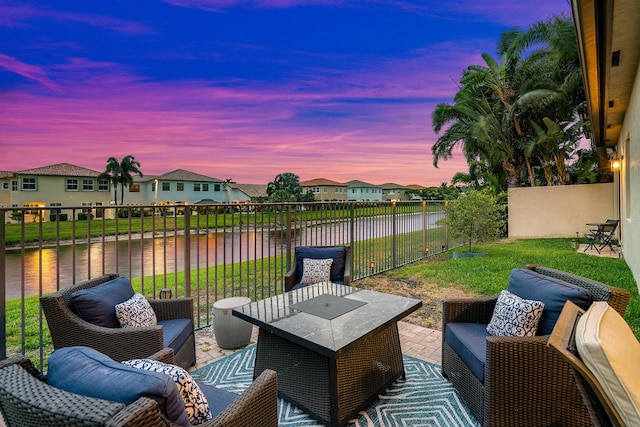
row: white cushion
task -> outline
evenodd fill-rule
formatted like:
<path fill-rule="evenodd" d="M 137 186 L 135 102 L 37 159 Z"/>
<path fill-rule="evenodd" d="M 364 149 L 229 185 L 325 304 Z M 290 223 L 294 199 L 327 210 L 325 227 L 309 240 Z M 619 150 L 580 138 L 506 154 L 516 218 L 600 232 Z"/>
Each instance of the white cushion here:
<path fill-rule="evenodd" d="M 332 265 L 334 259 L 319 259 L 303 258 L 303 274 L 300 281 L 301 284 L 312 284 L 330 281 L 331 264 Z"/>
<path fill-rule="evenodd" d="M 580 319 L 576 327 L 576 347 L 584 363 L 597 379 L 619 413 L 628 426 L 640 426 L 640 371 L 637 366 L 640 361 L 640 344 L 624 319 L 607 302 L 594 302 Z"/>
<path fill-rule="evenodd" d="M 182 368 L 177 366 L 149 359 L 132 359 L 134 360 L 123 361 L 122 363 L 135 368 L 167 374 L 174 380 L 184 401 L 184 404 L 190 423 L 196 425 L 213 418 L 206 398 L 196 381 L 192 378 L 188 372 Z"/>
<path fill-rule="evenodd" d="M 137 293 L 128 300 L 116 305 L 115 308 L 117 317 L 121 327 L 126 328 L 149 326 L 153 326 L 157 325 L 157 318 L 150 304 L 142 294 Z"/>
<path fill-rule="evenodd" d="M 486 329 L 491 335 L 498 336 L 535 336 L 544 307 L 544 303 L 532 300 L 524 299 L 508 291 L 502 290 L 498 297 L 491 320 Z"/>

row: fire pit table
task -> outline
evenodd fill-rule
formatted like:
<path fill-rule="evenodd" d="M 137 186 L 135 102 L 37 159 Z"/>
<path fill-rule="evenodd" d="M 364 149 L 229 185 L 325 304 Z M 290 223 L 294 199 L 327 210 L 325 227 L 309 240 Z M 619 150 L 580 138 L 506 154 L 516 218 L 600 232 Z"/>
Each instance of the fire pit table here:
<path fill-rule="evenodd" d="M 266 368 L 278 371 L 278 391 L 285 398 L 318 419 L 333 426 L 344 426 L 398 378 L 405 376 L 397 324 L 399 320 L 421 307 L 422 301 L 331 283 L 320 283 L 245 305 L 233 310 L 233 315 L 260 327 L 256 353 L 254 379 Z"/>

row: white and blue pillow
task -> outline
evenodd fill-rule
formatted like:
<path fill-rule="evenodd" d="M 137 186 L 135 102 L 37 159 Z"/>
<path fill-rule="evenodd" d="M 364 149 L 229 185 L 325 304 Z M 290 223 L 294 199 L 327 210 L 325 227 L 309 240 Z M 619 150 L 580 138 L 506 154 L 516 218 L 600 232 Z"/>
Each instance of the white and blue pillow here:
<path fill-rule="evenodd" d="M 299 284 L 306 285 L 330 281 L 330 276 L 333 259 L 319 259 L 303 258 L 303 274 Z"/>
<path fill-rule="evenodd" d="M 487 332 L 495 336 L 535 336 L 544 308 L 544 303 L 539 301 L 524 299 L 508 291 L 504 290 L 498 296 L 495 308 L 490 322 L 487 326 Z"/>
<path fill-rule="evenodd" d="M 149 326 L 153 326 L 157 325 L 157 318 L 153 309 L 145 297 L 141 293 L 136 293 L 129 299 L 119 304 L 115 305 L 116 316 L 122 328 L 129 328 Z"/>
<path fill-rule="evenodd" d="M 213 418 L 205 395 L 196 382 L 185 369 L 177 366 L 149 359 L 134 359 L 121 362 L 128 366 L 149 371 L 164 373 L 173 379 L 176 384 L 184 402 L 185 409 L 191 424 L 196 425 Z"/>

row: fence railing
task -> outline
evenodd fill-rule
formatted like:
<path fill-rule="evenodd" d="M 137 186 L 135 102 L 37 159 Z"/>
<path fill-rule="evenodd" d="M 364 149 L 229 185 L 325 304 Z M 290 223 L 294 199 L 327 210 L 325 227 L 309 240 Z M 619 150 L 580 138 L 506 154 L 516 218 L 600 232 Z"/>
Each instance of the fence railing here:
<path fill-rule="evenodd" d="M 295 246 L 349 245 L 352 249 L 352 280 L 358 279 L 402 266 L 459 245 L 449 241 L 441 202 L 351 202 L 264 204 L 236 204 L 82 207 L 0 208 L 0 357 L 20 352 L 36 360 L 51 351 L 51 339 L 37 298 L 82 280 L 113 272 L 130 277 L 135 289 L 148 297 L 158 297 L 161 290 L 170 289 L 173 296 L 190 296 L 194 298 L 196 329 L 212 324 L 212 304 L 219 299 L 232 296 L 245 296 L 258 300 L 283 292 L 283 279 L 292 264 Z"/>

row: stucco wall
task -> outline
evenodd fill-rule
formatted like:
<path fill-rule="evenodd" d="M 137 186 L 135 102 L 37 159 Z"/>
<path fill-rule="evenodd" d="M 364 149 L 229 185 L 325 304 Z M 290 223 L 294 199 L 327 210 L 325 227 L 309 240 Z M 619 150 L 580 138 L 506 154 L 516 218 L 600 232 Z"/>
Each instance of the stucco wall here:
<path fill-rule="evenodd" d="M 623 156 L 622 169 L 619 175 L 620 179 L 621 209 L 621 228 L 624 258 L 632 271 L 640 289 L 640 66 L 637 71 L 635 81 L 622 128 L 620 134 L 620 139 L 618 143 L 617 152 Z"/>
<path fill-rule="evenodd" d="M 616 200 L 617 196 L 613 182 L 603 184 L 538 187 L 514 188 L 508 190 L 509 220 L 508 237 L 544 238 L 559 237 L 575 237 L 578 231 L 581 237 L 588 229 L 587 223 L 594 223 L 603 222 L 607 219 L 618 219 Z"/>

